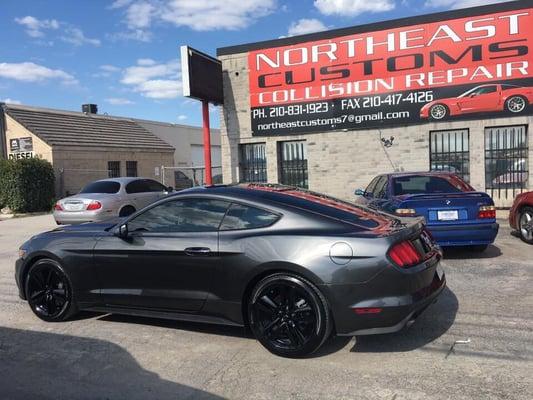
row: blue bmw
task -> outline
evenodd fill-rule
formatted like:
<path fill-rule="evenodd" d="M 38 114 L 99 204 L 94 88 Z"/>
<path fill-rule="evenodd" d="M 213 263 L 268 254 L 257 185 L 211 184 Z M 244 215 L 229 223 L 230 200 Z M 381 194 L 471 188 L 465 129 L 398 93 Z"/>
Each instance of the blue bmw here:
<path fill-rule="evenodd" d="M 395 173 L 380 175 L 374 178 L 365 190 L 359 189 L 354 192 L 359 197 L 358 202 L 396 215 L 407 217 L 424 217 L 428 228 L 439 245 L 444 246 L 467 246 L 476 251 L 483 251 L 495 240 L 499 227 L 496 221 L 496 213 L 494 203 L 490 196 L 483 192 L 478 192 L 458 176 L 451 173 L 441 172 L 421 172 L 419 173 Z"/>

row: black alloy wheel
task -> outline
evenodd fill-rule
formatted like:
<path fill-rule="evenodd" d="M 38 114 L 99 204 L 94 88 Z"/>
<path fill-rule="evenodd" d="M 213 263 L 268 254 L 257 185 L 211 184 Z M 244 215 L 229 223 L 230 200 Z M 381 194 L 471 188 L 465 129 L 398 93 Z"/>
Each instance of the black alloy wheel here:
<path fill-rule="evenodd" d="M 33 312 L 41 319 L 48 322 L 64 321 L 74 314 L 76 308 L 73 299 L 72 286 L 68 278 L 56 261 L 49 259 L 41 259 L 31 266 L 26 278 L 25 291 L 27 300 Z"/>
<path fill-rule="evenodd" d="M 257 284 L 253 291 L 248 304 L 248 314 L 251 330 L 262 345 L 274 354 L 285 357 L 301 357 L 311 354 L 321 346 L 331 333 L 332 325 L 326 300 L 317 288 L 305 279 L 289 274 L 280 273 L 266 277 Z"/>

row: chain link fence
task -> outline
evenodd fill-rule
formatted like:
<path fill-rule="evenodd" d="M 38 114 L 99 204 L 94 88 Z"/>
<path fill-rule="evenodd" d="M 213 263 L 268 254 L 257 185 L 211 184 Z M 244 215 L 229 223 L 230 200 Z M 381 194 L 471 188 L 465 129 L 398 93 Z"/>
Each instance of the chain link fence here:
<path fill-rule="evenodd" d="M 161 166 L 161 173 L 162 183 L 166 186 L 172 186 L 176 190 L 181 190 L 197 186 L 201 186 L 205 184 L 205 166 L 187 167 L 171 167 Z M 214 166 L 212 169 L 213 184 L 222 184 L 222 170 L 221 166 Z"/>

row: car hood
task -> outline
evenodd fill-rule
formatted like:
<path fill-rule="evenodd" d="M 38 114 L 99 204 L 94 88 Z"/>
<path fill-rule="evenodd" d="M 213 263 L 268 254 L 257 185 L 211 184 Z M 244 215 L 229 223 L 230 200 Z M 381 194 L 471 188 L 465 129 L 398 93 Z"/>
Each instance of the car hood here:
<path fill-rule="evenodd" d="M 126 218 L 117 218 L 107 220 L 99 222 L 95 222 L 79 224 L 75 225 L 67 225 L 61 226 L 53 230 L 53 232 L 100 232 L 108 230 L 118 224 Z"/>

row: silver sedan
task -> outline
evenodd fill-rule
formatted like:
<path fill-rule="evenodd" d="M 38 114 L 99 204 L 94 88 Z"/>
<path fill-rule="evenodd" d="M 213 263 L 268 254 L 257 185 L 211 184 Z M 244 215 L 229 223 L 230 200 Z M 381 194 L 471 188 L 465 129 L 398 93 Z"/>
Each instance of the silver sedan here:
<path fill-rule="evenodd" d="M 129 178 L 114 178 L 95 181 L 88 184 L 77 194 L 60 200 L 55 204 L 53 214 L 57 224 L 76 224 L 86 222 L 96 222 L 115 217 L 125 217 L 163 197 L 173 190 L 152 179 L 131 177 Z"/>

